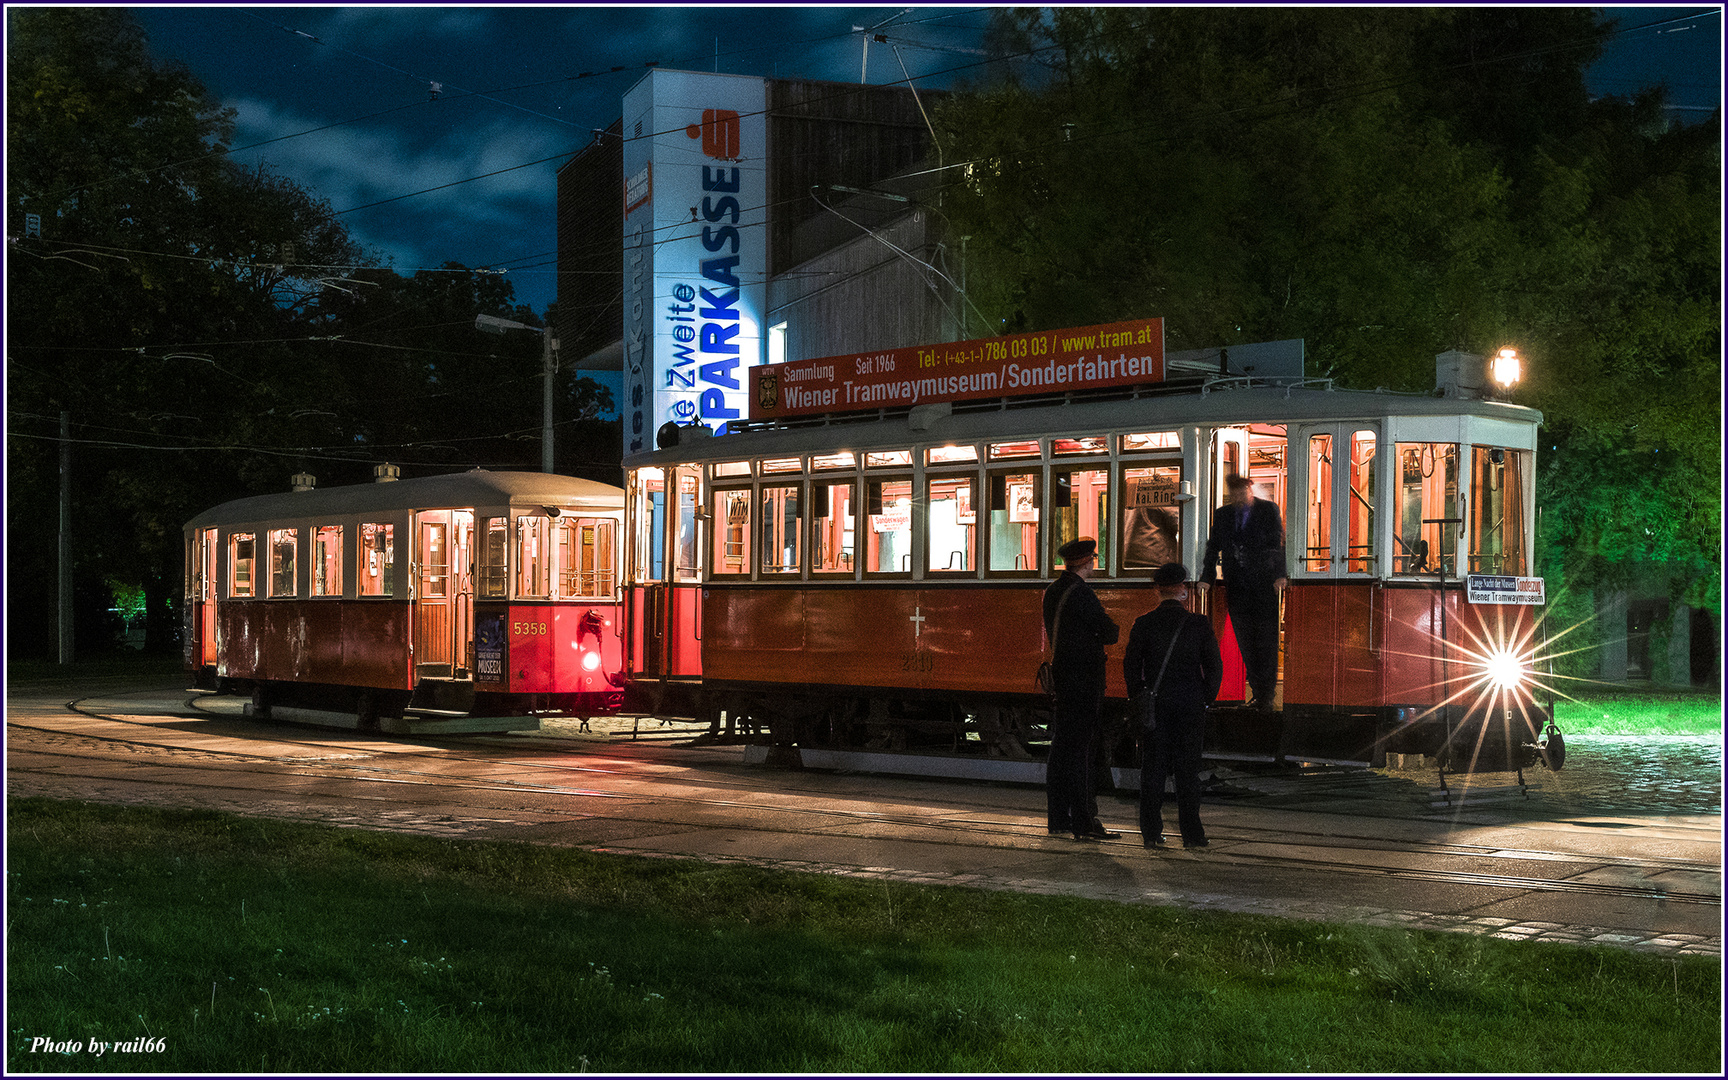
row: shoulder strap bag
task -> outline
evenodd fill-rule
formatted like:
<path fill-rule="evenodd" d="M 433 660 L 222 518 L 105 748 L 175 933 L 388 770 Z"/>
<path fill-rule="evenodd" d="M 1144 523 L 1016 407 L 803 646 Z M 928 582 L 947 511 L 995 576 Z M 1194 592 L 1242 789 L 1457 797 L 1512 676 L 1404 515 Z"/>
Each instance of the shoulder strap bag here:
<path fill-rule="evenodd" d="M 1047 658 L 1040 665 L 1036 673 L 1036 684 L 1042 692 L 1051 697 L 1055 695 L 1052 660 Z M 1059 634 L 1062 611 L 1075 589 L 1071 586 L 1064 594 L 1059 604 L 1050 639 L 1050 652 L 1053 659 L 1057 638 Z"/>
<path fill-rule="evenodd" d="M 1150 735 L 1157 726 L 1155 697 L 1182 630 L 1182 624 L 1179 624 L 1164 658 L 1158 674 L 1152 686 L 1143 690 L 1137 699 L 1135 711 L 1138 716 L 1143 734 Z"/>

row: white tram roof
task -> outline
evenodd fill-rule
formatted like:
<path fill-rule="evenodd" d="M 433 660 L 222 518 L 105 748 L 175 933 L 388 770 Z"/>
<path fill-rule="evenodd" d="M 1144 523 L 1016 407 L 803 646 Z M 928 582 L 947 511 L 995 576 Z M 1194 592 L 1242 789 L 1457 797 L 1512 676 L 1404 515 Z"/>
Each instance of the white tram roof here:
<path fill-rule="evenodd" d="M 460 473 L 261 495 L 231 501 L 206 510 L 186 524 L 187 529 L 278 520 L 461 508 L 557 507 L 562 510 L 605 512 L 621 510 L 624 492 L 618 487 L 580 478 L 535 472 L 498 472 L 476 469 Z"/>
<path fill-rule="evenodd" d="M 1529 407 L 1502 402 L 1377 391 L 1337 390 L 1312 386 L 1261 386 L 1156 391 L 1135 397 L 1075 395 L 1072 400 L 1041 398 L 1035 403 L 1011 399 L 955 403 L 951 414 L 927 407 L 793 419 L 773 427 L 754 427 L 719 437 L 698 438 L 667 449 L 628 457 L 626 467 L 667 466 L 689 461 L 716 461 L 756 456 L 1006 440 L 1165 430 L 1191 426 L 1379 421 L 1388 440 L 1477 442 L 1517 449 L 1533 449 L 1543 414 Z"/>

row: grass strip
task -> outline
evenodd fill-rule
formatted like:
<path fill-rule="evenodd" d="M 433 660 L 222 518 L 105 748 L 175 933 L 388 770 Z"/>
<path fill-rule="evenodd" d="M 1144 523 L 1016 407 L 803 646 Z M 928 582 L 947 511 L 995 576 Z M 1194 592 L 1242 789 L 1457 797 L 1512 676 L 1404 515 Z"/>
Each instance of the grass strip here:
<path fill-rule="evenodd" d="M 8 805 L 8 1072 L 478 1072 L 1491 1072 L 1720 1072 L 1720 960 L 1009 893 L 831 877 L 509 843 L 450 840 L 188 811 L 24 798 Z"/>

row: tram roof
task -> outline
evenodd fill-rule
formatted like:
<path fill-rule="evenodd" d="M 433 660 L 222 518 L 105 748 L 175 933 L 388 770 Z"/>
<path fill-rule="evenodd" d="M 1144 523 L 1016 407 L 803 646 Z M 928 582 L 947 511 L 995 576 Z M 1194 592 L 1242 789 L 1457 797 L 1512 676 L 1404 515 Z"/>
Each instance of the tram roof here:
<path fill-rule="evenodd" d="M 1083 435 L 1111 431 L 1159 430 L 1187 426 L 1221 426 L 1254 423 L 1278 424 L 1418 417 L 1474 417 L 1529 425 L 1532 431 L 1543 420 L 1540 411 L 1511 403 L 1376 391 L 1338 390 L 1307 385 L 1261 386 L 1158 391 L 1130 397 L 1118 393 L 1089 397 L 956 403 L 951 413 L 918 417 L 917 408 L 860 414 L 835 414 L 745 430 L 628 458 L 627 467 L 669 465 L 685 461 L 833 450 L 1033 438 L 1042 435 Z"/>
<path fill-rule="evenodd" d="M 477 468 L 469 471 L 425 477 L 262 495 L 234 500 L 206 510 L 187 523 L 187 528 L 309 517 L 473 507 L 555 506 L 563 510 L 616 511 L 623 507 L 623 491 L 618 487 L 576 477 L 530 472 L 494 472 Z"/>

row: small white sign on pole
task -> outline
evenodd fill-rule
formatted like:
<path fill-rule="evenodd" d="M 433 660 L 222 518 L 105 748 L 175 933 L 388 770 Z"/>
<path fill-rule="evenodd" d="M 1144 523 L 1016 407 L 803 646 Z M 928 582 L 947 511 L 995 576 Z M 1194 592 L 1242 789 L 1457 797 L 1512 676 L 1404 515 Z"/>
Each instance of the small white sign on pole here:
<path fill-rule="evenodd" d="M 1545 580 L 1540 577 L 1525 577 L 1482 575 L 1467 575 L 1467 600 L 1473 604 L 1501 605 L 1510 604 L 1540 605 L 1545 604 Z"/>

